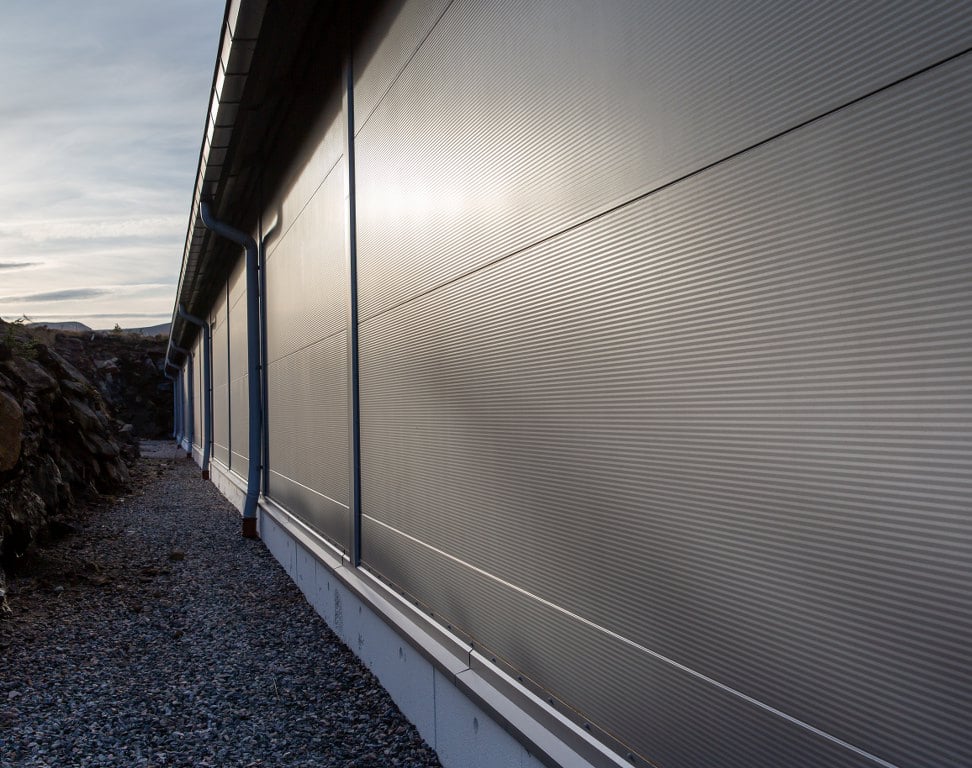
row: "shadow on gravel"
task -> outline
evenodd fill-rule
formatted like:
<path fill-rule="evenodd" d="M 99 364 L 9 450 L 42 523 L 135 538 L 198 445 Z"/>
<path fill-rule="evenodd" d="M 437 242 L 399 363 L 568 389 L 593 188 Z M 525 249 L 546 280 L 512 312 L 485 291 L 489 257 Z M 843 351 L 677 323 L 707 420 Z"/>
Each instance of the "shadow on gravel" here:
<path fill-rule="evenodd" d="M 165 445 L 144 447 L 130 495 L 84 510 L 64 537 L 39 548 L 29 571 L 14 577 L 8 585 L 11 614 L 0 621 L 0 767 L 54 766 L 279 766 L 438 767 L 437 758 L 371 675 L 320 619 L 262 544 L 239 536 L 239 515 L 181 452 Z"/>

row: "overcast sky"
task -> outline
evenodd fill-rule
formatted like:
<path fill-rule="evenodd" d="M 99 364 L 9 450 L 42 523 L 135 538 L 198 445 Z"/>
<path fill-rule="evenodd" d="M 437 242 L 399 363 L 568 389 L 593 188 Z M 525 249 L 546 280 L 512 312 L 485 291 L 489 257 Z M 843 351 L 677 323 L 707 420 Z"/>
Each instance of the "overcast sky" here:
<path fill-rule="evenodd" d="M 224 9 L 224 0 L 3 0 L 0 21 L 0 316 L 9 321 L 25 314 L 36 320 L 77 320 L 95 328 L 148 326 L 170 320 Z"/>

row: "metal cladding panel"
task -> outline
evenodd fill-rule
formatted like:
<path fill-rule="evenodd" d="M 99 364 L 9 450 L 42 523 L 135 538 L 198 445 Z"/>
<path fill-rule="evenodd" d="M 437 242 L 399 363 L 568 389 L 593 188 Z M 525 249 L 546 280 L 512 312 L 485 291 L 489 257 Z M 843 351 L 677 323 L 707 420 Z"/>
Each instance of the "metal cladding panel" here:
<path fill-rule="evenodd" d="M 248 400 L 248 377 L 244 377 L 232 380 L 229 386 L 231 410 L 230 418 L 231 430 L 231 443 L 230 468 L 243 478 L 247 478 L 248 462 L 248 445 L 249 427 L 247 404 Z"/>
<path fill-rule="evenodd" d="M 281 234 L 286 232 L 300 216 L 311 199 L 317 192 L 323 180 L 335 171 L 336 167 L 345 168 L 341 162 L 344 150 L 345 130 L 342 108 L 342 82 L 339 75 L 334 80 L 330 88 L 322 84 L 322 105 L 320 114 L 309 131 L 317 140 L 300 149 L 292 162 L 292 168 L 289 177 L 279 186 L 287 192 L 272 207 L 265 219 L 270 230 L 265 236 L 270 257 L 279 244 Z M 345 170 L 340 170 L 336 178 L 343 179 Z"/>
<path fill-rule="evenodd" d="M 356 135 L 356 188 L 360 314 L 367 318 L 735 153 L 966 49 L 972 36 L 972 3 L 880 2 L 730 2 L 615 0 L 611 2 L 456 2 L 452 3 Z M 401 56 L 392 51 L 364 68 L 395 69 Z M 426 4 L 408 4 L 400 17 L 408 40 L 412 7 L 425 12 Z M 359 99 L 363 115 L 370 97 Z"/>
<path fill-rule="evenodd" d="M 789 766 L 799 768 L 872 768 L 875 764 L 830 741 L 652 657 L 622 639 L 584 625 L 559 610 L 497 580 L 480 578 L 476 572 L 448 557 L 443 557 L 366 516 L 363 520 L 362 540 L 368 548 L 384 552 L 382 575 L 402 585 L 419 581 L 436 595 L 435 616 L 460 627 L 483 618 L 483 608 L 495 609 L 476 641 L 482 653 L 505 651 L 495 660 L 525 670 L 545 682 L 555 678 L 560 685 L 552 691 L 563 702 L 583 701 L 609 724 L 616 734 L 636 734 L 630 748 L 642 748 L 654 765 L 676 768 L 719 766 Z M 568 711 L 561 703 L 556 709 Z"/>
<path fill-rule="evenodd" d="M 230 462 L 229 449 L 230 444 L 229 415 L 229 343 L 226 293 L 223 291 L 214 306 L 212 319 L 213 391 L 213 457 L 228 467 Z"/>
<path fill-rule="evenodd" d="M 972 463 L 972 281 L 972 91 L 972 55 L 966 55 L 361 324 L 362 512 L 404 534 L 392 543 L 367 529 L 364 561 L 392 579 L 650 759 L 666 753 L 640 714 L 658 653 L 708 678 L 712 698 L 725 685 L 895 765 L 972 765 L 967 726 L 972 710 Z M 512 589 L 447 597 L 433 572 L 454 557 L 469 565 L 462 589 L 495 575 Z M 511 592 L 570 613 L 556 633 L 518 617 Z M 770 745 L 756 757 L 745 750 L 720 766 L 835 765 L 811 758 L 778 762 Z M 675 706 L 693 675 L 683 672 L 650 688 Z M 432 548 L 412 564 L 402 559 L 408 536 Z M 625 638 L 642 652 L 619 657 L 611 637 Z M 581 663 L 560 663 L 576 646 L 590 649 Z M 613 681 L 601 692 L 587 674 Z M 689 755 L 664 764 L 697 765 Z"/>
<path fill-rule="evenodd" d="M 360 129 L 450 4 L 449 0 L 398 0 L 385 4 L 379 16 L 371 20 L 366 35 L 354 52 L 355 72 L 354 90 L 355 108 L 355 133 Z"/>
<path fill-rule="evenodd" d="M 228 280 L 229 303 L 232 307 L 241 297 L 245 295 L 246 288 L 245 261 L 245 253 L 241 249 L 241 253 L 235 264 Z"/>
<path fill-rule="evenodd" d="M 343 160 L 335 165 L 295 221 L 289 224 L 267 260 L 266 293 L 268 361 L 273 362 L 346 329 L 348 320 L 348 274 L 345 250 L 346 214 L 345 181 L 346 166 Z"/>
<path fill-rule="evenodd" d="M 248 371 L 247 348 L 247 303 L 244 289 L 243 294 L 230 301 L 229 316 L 229 377 L 230 381 L 246 376 Z"/>
<path fill-rule="evenodd" d="M 343 146 L 343 125 L 332 104 L 321 124 L 320 141 L 269 216 L 274 233 L 266 265 L 268 445 L 269 467 L 267 495 L 335 543 L 347 549 L 349 542 L 350 458 L 348 412 L 349 384 L 347 340 L 348 304 L 346 162 L 334 147 Z"/>
<path fill-rule="evenodd" d="M 182 432 L 184 436 L 188 437 L 191 426 L 189 410 L 190 394 L 190 380 L 188 368 L 188 361 L 184 363 L 180 374 L 182 378 Z"/>
<path fill-rule="evenodd" d="M 205 387 L 203 374 L 205 363 L 203 351 L 202 333 L 200 333 L 192 348 L 193 359 L 194 363 L 193 368 L 193 446 L 202 447 L 204 436 L 203 421 L 204 417 Z"/>
<path fill-rule="evenodd" d="M 267 378 L 268 393 L 270 469 L 268 495 L 315 529 L 342 546 L 348 547 L 350 472 L 349 464 L 348 363 L 346 330 L 269 364 Z"/>
<path fill-rule="evenodd" d="M 239 263 L 229 284 L 230 301 L 229 318 L 229 376 L 230 398 L 230 468 L 242 477 L 247 474 L 249 443 L 247 329 L 247 303 L 245 287 L 245 270 L 241 271 Z M 240 284 L 244 285 L 241 293 L 239 289 Z"/>

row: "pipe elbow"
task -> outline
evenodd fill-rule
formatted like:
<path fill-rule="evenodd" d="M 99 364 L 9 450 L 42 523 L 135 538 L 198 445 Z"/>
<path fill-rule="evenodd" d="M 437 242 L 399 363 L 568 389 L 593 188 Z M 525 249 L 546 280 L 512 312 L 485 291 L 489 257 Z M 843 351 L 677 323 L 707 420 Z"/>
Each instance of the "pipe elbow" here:
<path fill-rule="evenodd" d="M 179 317 L 203 329 L 206 325 L 204 320 L 191 314 L 186 311 L 184 305 L 180 304 L 177 307 L 177 312 Z"/>

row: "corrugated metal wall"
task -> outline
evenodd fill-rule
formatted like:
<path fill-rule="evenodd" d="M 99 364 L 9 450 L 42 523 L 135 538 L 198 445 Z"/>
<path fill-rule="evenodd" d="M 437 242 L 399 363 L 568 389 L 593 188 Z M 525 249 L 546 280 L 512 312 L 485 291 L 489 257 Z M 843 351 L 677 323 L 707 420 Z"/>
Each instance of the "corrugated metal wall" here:
<path fill-rule="evenodd" d="M 969 739 L 972 527 L 969 446 L 972 439 L 972 331 L 971 54 L 942 64 L 972 41 L 972 5 L 927 4 L 467 3 L 409 2 L 389 13 L 391 27 L 361 45 L 356 133 L 364 562 L 649 761 L 668 766 L 773 766 L 956 765 L 972 763 Z"/>
<path fill-rule="evenodd" d="M 226 289 L 223 289 L 214 305 L 211 319 L 212 327 L 213 387 L 213 442 L 212 457 L 228 468 L 230 460 L 229 448 L 230 444 L 229 415 L 229 344 Z"/>
<path fill-rule="evenodd" d="M 199 333 L 192 347 L 193 363 L 193 398 L 194 402 L 193 417 L 193 445 L 199 448 L 203 447 L 204 431 L 203 425 L 205 394 L 204 373 L 205 363 L 203 351 L 203 332 Z"/>
<path fill-rule="evenodd" d="M 346 249 L 346 165 L 343 155 L 343 129 L 340 94 L 335 83 L 334 101 L 326 107 L 318 135 L 319 141 L 298 161 L 281 197 L 270 204 L 265 220 L 273 228 L 267 239 L 266 275 L 268 428 L 269 432 L 269 496 L 344 549 L 349 545 L 350 464 L 349 455 L 348 280 Z"/>
<path fill-rule="evenodd" d="M 184 431 L 184 435 L 187 441 L 192 431 L 194 412 L 190 412 L 190 407 L 194 407 L 195 392 L 193 388 L 192 378 L 187 364 L 184 370 L 186 406 L 184 413 L 185 422 Z"/>
<path fill-rule="evenodd" d="M 230 469 L 244 479 L 247 475 L 248 461 L 248 372 L 247 349 L 247 313 L 245 267 L 245 256 L 240 256 L 228 280 L 229 308 L 229 367 L 228 372 L 230 400 Z"/>
<path fill-rule="evenodd" d="M 190 402 L 192 394 L 189 373 L 188 362 L 186 361 L 180 370 L 182 406 L 181 409 L 181 433 L 186 440 L 190 433 L 191 424 L 190 417 Z"/>

